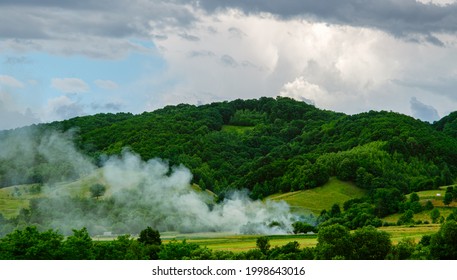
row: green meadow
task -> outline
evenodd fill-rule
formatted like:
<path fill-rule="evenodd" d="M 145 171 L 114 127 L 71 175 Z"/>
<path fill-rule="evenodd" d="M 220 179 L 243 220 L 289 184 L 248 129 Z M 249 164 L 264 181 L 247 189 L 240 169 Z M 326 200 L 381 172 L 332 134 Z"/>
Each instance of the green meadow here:
<path fill-rule="evenodd" d="M 335 178 L 330 178 L 330 180 L 323 186 L 312 189 L 273 195 L 268 197 L 270 199 L 279 201 L 280 200 L 284 200 L 290 205 L 292 210 L 297 212 L 310 211 L 315 215 L 319 215 L 321 211 L 325 209 L 327 210 L 331 208 L 334 203 L 339 204 L 342 208 L 343 203 L 348 200 L 362 197 L 366 195 L 366 191 L 357 187 L 351 183 L 341 181 Z"/>

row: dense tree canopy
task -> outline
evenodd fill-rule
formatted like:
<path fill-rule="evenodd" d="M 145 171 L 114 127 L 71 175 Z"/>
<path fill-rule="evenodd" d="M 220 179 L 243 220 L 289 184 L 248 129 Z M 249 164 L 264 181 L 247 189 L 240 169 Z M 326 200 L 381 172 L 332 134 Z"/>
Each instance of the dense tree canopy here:
<path fill-rule="evenodd" d="M 42 137 L 53 130 L 70 134 L 78 149 L 90 157 L 95 164 L 101 164 L 106 155 L 118 154 L 127 146 L 146 160 L 157 157 L 169 160 L 171 164 L 183 164 L 192 171 L 194 182 L 221 195 L 232 189 L 249 188 L 252 197 L 261 198 L 273 193 L 312 188 L 324 184 L 330 176 L 336 176 L 343 180 L 354 181 L 358 186 L 371 190 L 396 188 L 402 193 L 418 191 L 452 183 L 457 172 L 457 140 L 453 133 L 454 113 L 433 125 L 393 112 L 368 112 L 351 116 L 318 109 L 308 104 L 281 97 L 275 99 L 263 97 L 257 100 L 237 100 L 198 106 L 181 104 L 138 115 L 126 114 L 101 114 L 13 130 L 0 132 L 0 140 L 4 142 L 12 138 L 32 138 L 26 148 L 36 151 L 36 156 L 12 161 L 5 155 L 0 155 L 0 186 L 24 183 L 41 183 L 81 175 L 71 164 L 64 160 L 52 161 L 41 152 Z M 391 212 L 390 206 L 378 199 L 380 216 Z M 17 143 L 9 147 L 11 153 L 25 149 Z M 51 174 L 60 174 L 59 179 Z"/>

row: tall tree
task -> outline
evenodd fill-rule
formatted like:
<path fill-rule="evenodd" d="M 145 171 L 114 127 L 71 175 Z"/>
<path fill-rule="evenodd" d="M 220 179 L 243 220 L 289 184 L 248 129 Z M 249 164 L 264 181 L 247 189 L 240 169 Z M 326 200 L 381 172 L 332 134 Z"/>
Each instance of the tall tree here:
<path fill-rule="evenodd" d="M 86 228 L 82 228 L 81 230 L 73 230 L 73 235 L 68 237 L 64 242 L 62 247 L 63 255 L 64 259 L 71 260 L 90 260 L 94 258 L 93 250 L 93 242 Z"/>
<path fill-rule="evenodd" d="M 155 230 L 148 226 L 147 228 L 141 231 L 139 235 L 138 242 L 148 245 L 161 245 L 162 241 L 161 240 L 159 231 Z"/>
<path fill-rule="evenodd" d="M 457 225 L 456 221 L 452 220 L 443 224 L 438 232 L 432 236 L 430 243 L 430 253 L 433 259 L 442 259 L 453 260 L 457 259 Z"/>
<path fill-rule="evenodd" d="M 265 255 L 267 255 L 269 248 L 270 250 L 270 245 L 269 238 L 265 236 L 262 236 L 257 238 L 256 243 L 257 248 Z"/>
<path fill-rule="evenodd" d="M 380 260 L 385 259 L 388 253 L 390 252 L 392 244 L 388 232 L 378 230 L 372 226 L 368 226 L 356 230 L 351 236 L 351 240 L 354 245 L 354 252 L 353 259 L 362 260 Z"/>
<path fill-rule="evenodd" d="M 452 192 L 448 191 L 446 191 L 445 194 L 443 201 L 443 203 L 447 206 L 449 206 L 452 201 L 453 201 L 453 197 Z"/>
<path fill-rule="evenodd" d="M 318 243 L 316 246 L 316 256 L 318 259 L 329 260 L 336 258 L 350 259 L 353 254 L 354 245 L 351 240 L 349 230 L 345 227 L 339 224 L 335 224 L 320 228 L 318 234 Z"/>
<path fill-rule="evenodd" d="M 95 184 L 90 187 L 91 197 L 93 197 L 97 199 L 105 194 L 106 190 L 106 187 L 104 185 L 100 184 Z"/>

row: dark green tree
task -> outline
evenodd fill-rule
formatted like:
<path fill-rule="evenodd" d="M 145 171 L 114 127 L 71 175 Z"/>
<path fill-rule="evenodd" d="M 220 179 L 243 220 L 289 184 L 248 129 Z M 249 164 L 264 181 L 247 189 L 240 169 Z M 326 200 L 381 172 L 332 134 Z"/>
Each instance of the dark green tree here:
<path fill-rule="evenodd" d="M 418 202 L 420 199 L 417 193 L 415 192 L 414 192 L 410 194 L 409 201 L 412 202 Z"/>
<path fill-rule="evenodd" d="M 376 190 L 374 195 L 375 211 L 376 215 L 380 217 L 384 217 L 390 214 L 396 213 L 399 209 L 399 204 L 404 201 L 404 197 L 398 189 L 394 188 L 381 188 Z"/>
<path fill-rule="evenodd" d="M 159 231 L 155 230 L 148 226 L 147 228 L 141 231 L 139 235 L 138 242 L 142 243 L 146 245 L 158 245 L 160 246 L 162 242 L 161 241 L 160 235 Z"/>
<path fill-rule="evenodd" d="M 449 191 L 449 188 L 445 193 L 444 200 L 443 198 L 443 202 L 447 207 L 453 200 L 453 198 L 452 191 Z"/>
<path fill-rule="evenodd" d="M 424 207 L 424 210 L 432 210 L 434 207 L 433 203 L 429 200 L 428 199 Z"/>
<path fill-rule="evenodd" d="M 432 223 L 437 223 L 437 222 L 441 215 L 439 209 L 435 208 L 430 212 L 430 218 L 432 219 Z"/>
<path fill-rule="evenodd" d="M 94 259 L 93 242 L 86 228 L 82 228 L 81 230 L 73 230 L 73 235 L 68 237 L 64 242 L 62 246 L 63 258 L 69 260 L 89 260 Z"/>
<path fill-rule="evenodd" d="M 103 196 L 106 191 L 106 187 L 104 185 L 100 184 L 95 184 L 90 187 L 91 197 L 93 197 L 97 199 L 102 196 Z"/>
<path fill-rule="evenodd" d="M 55 260 L 61 258 L 61 249 L 63 238 L 63 236 L 57 232 L 50 230 L 43 232 L 39 232 L 36 227 L 31 226 L 21 230 L 17 230 L 7 235 L 2 239 L 0 241 L 0 259 L 8 260 Z"/>
<path fill-rule="evenodd" d="M 408 238 L 404 238 L 398 242 L 398 244 L 392 247 L 392 257 L 390 258 L 397 260 L 405 260 L 410 259 L 416 247 L 416 243 L 415 243 L 414 239 Z"/>
<path fill-rule="evenodd" d="M 267 255 L 270 248 L 270 244 L 269 239 L 267 236 L 260 236 L 262 237 L 258 237 L 256 241 L 256 247 L 263 253 L 261 254 Z"/>
<path fill-rule="evenodd" d="M 378 230 L 372 226 L 368 226 L 356 230 L 351 236 L 351 241 L 354 245 L 354 254 L 352 257 L 353 259 L 362 260 L 380 260 L 385 259 L 387 255 L 390 251 L 392 245 L 388 232 Z"/>
<path fill-rule="evenodd" d="M 444 197 L 443 200 L 443 204 L 447 206 L 448 206 L 452 203 L 453 199 L 453 195 L 450 193 L 446 192 Z"/>
<path fill-rule="evenodd" d="M 341 210 L 339 204 L 335 204 L 337 203 L 333 204 L 331 209 L 330 211 L 330 215 L 333 217 L 339 216 L 341 214 Z"/>
<path fill-rule="evenodd" d="M 292 224 L 293 228 L 293 232 L 296 234 L 302 233 L 315 232 L 316 230 L 317 229 L 313 226 L 308 224 L 309 223 L 303 222 L 298 221 Z"/>
<path fill-rule="evenodd" d="M 185 240 L 179 242 L 175 240 L 170 242 L 166 244 L 162 244 L 158 256 L 160 260 L 179 260 L 190 259 L 192 255 L 196 252 L 200 250 L 200 245 L 193 243 L 189 243 Z"/>
<path fill-rule="evenodd" d="M 401 215 L 397 223 L 400 225 L 406 224 L 410 224 L 414 222 L 413 220 L 414 212 L 412 210 L 408 210 L 403 214 Z"/>
<path fill-rule="evenodd" d="M 453 196 L 454 201 L 456 201 L 457 199 L 457 186 L 453 186 L 455 187 L 452 187 L 451 192 Z"/>
<path fill-rule="evenodd" d="M 452 220 L 443 224 L 438 232 L 432 236 L 430 243 L 430 253 L 433 259 L 440 259 L 453 260 L 457 259 L 457 225 L 456 221 Z"/>
<path fill-rule="evenodd" d="M 324 227 L 320 228 L 318 234 L 318 243 L 316 246 L 316 256 L 318 259 L 329 260 L 336 258 L 351 259 L 353 253 L 354 247 L 352 242 L 350 236 L 349 230 L 345 227 L 339 224 L 334 224 Z"/>

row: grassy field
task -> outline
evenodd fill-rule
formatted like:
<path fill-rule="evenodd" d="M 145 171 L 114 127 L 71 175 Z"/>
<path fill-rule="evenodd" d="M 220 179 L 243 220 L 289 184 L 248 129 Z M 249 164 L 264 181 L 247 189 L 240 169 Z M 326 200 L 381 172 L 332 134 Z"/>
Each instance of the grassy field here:
<path fill-rule="evenodd" d="M 328 210 L 336 203 L 342 207 L 343 203 L 348 200 L 365 196 L 366 192 L 351 183 L 341 181 L 335 178 L 331 178 L 325 185 L 313 189 L 301 191 L 292 192 L 284 194 L 278 194 L 267 197 L 273 200 L 284 200 L 289 204 L 294 211 L 299 212 L 305 209 L 311 211 L 314 215 L 319 215 L 321 211 L 325 209 Z"/>
<path fill-rule="evenodd" d="M 324 209 L 330 209 L 334 203 L 342 204 L 350 199 L 363 197 L 366 193 L 361 189 L 350 183 L 331 178 L 324 186 L 309 190 L 273 195 L 267 198 L 274 200 L 283 200 L 290 204 L 293 211 L 297 213 L 312 213 L 317 216 Z M 9 218 L 16 216 L 22 208 L 27 208 L 31 199 L 42 196 L 53 196 L 66 195 L 90 197 L 89 187 L 96 183 L 104 184 L 100 170 L 93 174 L 75 182 L 61 183 L 51 186 L 43 187 L 41 194 L 36 194 L 31 190 L 38 185 L 21 185 L 0 189 L 0 213 Z M 228 250 L 236 252 L 245 251 L 255 248 L 258 235 L 236 235 L 232 233 L 207 233 L 183 234 L 172 232 L 161 233 L 164 244 L 173 240 L 186 240 L 214 250 Z M 418 242 L 424 234 L 433 234 L 439 230 L 440 224 L 422 224 L 413 226 L 396 226 L 384 227 L 379 229 L 389 233 L 394 244 L 405 238 L 411 238 Z M 297 241 L 301 247 L 314 247 L 317 243 L 317 235 L 279 235 L 275 236 L 269 236 L 271 247 L 282 246 L 293 241 Z M 422 205 L 431 200 L 433 205 L 438 208 L 443 217 L 447 217 L 457 204 L 453 202 L 450 206 L 443 206 L 444 189 L 418 192 Z M 429 210 L 414 215 L 415 220 L 427 221 L 431 222 Z M 382 219 L 395 224 L 401 214 L 395 214 Z M 213 200 L 214 194 L 208 193 L 208 199 Z M 193 185 L 194 190 L 201 191 L 198 186 Z M 109 187 L 105 195 L 111 195 Z M 100 236 L 97 240 L 105 238 Z"/>
<path fill-rule="evenodd" d="M 165 244 L 173 240 L 185 240 L 190 243 L 195 243 L 213 250 L 226 250 L 236 252 L 241 252 L 256 248 L 256 240 L 261 235 L 235 235 L 228 233 L 206 233 L 188 234 L 162 233 L 162 240 Z M 412 239 L 417 243 L 420 241 L 423 235 L 429 235 L 435 233 L 439 230 L 440 224 L 428 224 L 430 225 L 398 226 L 382 227 L 378 229 L 389 233 L 393 244 L 396 244 L 400 241 L 406 238 Z M 275 236 L 268 236 L 270 240 L 270 244 L 272 248 L 276 246 L 283 246 L 290 242 L 296 241 L 300 244 L 300 248 L 311 247 L 315 247 L 317 243 L 317 235 L 277 235 Z"/>
<path fill-rule="evenodd" d="M 190 243 L 195 243 L 213 250 L 221 250 L 237 252 L 245 251 L 256 248 L 256 240 L 261 235 L 235 235 L 232 233 L 208 233 L 184 234 L 162 233 L 161 238 L 165 244 L 173 240 L 185 240 Z M 301 248 L 308 247 L 314 247 L 317 243 L 317 235 L 275 235 L 273 236 L 268 236 L 270 240 L 270 244 L 272 247 L 285 245 L 290 242 L 297 241 L 300 245 Z"/>
<path fill-rule="evenodd" d="M 383 230 L 390 234 L 391 239 L 393 244 L 396 244 L 403 239 L 408 238 L 414 239 L 417 244 L 420 241 L 423 235 L 430 235 L 436 233 L 439 229 L 441 225 L 439 224 L 430 224 L 426 225 L 402 226 L 381 227 L 379 230 Z"/>

